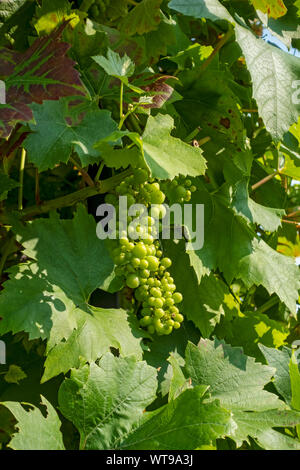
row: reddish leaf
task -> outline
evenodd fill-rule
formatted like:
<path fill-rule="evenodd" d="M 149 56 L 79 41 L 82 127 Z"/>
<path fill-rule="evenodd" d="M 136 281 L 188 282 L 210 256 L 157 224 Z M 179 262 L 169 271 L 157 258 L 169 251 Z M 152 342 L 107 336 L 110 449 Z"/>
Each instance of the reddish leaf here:
<path fill-rule="evenodd" d="M 85 95 L 84 89 L 79 76 L 79 72 L 74 68 L 75 62 L 66 55 L 70 45 L 60 41 L 62 32 L 68 22 L 64 22 L 60 27 L 55 30 L 49 35 L 36 40 L 28 50 L 23 53 L 6 49 L 0 50 L 0 78 L 5 81 L 6 89 L 6 105 L 0 105 L 0 136 L 5 138 L 9 136 L 13 128 L 18 121 L 27 121 L 31 120 L 33 116 L 29 104 L 33 102 L 41 103 L 45 100 L 56 100 L 62 97 L 76 95 Z"/>
<path fill-rule="evenodd" d="M 166 101 L 170 98 L 173 92 L 173 88 L 165 82 L 169 79 L 176 79 L 176 77 L 165 75 L 155 75 L 145 80 L 145 82 L 150 81 L 150 83 L 148 84 L 141 85 L 141 88 L 148 94 L 153 95 L 152 104 L 143 105 L 144 108 L 161 108 Z"/>

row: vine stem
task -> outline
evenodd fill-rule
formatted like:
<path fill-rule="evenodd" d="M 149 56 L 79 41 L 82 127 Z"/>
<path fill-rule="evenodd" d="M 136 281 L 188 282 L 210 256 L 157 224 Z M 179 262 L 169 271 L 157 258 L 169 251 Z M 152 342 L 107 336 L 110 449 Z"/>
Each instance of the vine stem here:
<path fill-rule="evenodd" d="M 88 173 L 81 167 L 73 157 L 70 157 L 70 160 L 74 165 L 79 170 L 82 175 L 83 178 L 88 185 L 92 187 L 94 186 L 94 183 L 92 179 Z"/>
<path fill-rule="evenodd" d="M 28 207 L 18 213 L 22 220 L 29 220 L 38 215 L 44 214 L 52 210 L 59 209 L 63 207 L 68 207 L 85 200 L 90 197 L 100 194 L 105 194 L 116 186 L 128 176 L 132 174 L 132 170 L 127 170 L 108 179 L 99 182 L 92 187 L 86 187 L 73 193 L 51 200 L 42 202 L 40 205 Z M 5 214 L 0 214 L 0 222 L 3 224 L 10 224 L 10 216 Z"/>
<path fill-rule="evenodd" d="M 95 182 L 95 183 L 99 181 L 102 171 L 105 165 L 105 163 L 106 162 L 102 161 L 99 167 L 96 175 L 94 180 Z"/>
<path fill-rule="evenodd" d="M 279 303 L 279 299 L 276 297 L 272 297 L 274 298 L 269 299 L 266 303 L 259 307 L 255 312 L 256 314 L 259 313 L 259 314 L 263 313 L 267 311 L 274 306 Z"/>
<path fill-rule="evenodd" d="M 18 198 L 18 210 L 20 210 L 20 212 L 23 208 L 23 189 L 24 177 L 24 173 L 26 157 L 26 151 L 23 147 L 21 153 L 20 169 L 19 178 L 20 187 L 19 185 Z"/>
<path fill-rule="evenodd" d="M 79 11 L 87 12 L 94 3 L 94 0 L 83 0 L 79 8 L 81 10 Z"/>
<path fill-rule="evenodd" d="M 292 218 L 300 216 L 300 210 L 298 210 L 293 212 L 292 212 L 286 215 L 287 218 Z"/>
<path fill-rule="evenodd" d="M 256 183 L 251 187 L 252 191 L 254 191 L 272 179 L 278 174 L 278 171 L 276 171 L 271 174 L 267 176 L 258 182 Z"/>
<path fill-rule="evenodd" d="M 10 253 L 14 242 L 14 238 L 13 237 L 8 240 L 1 258 L 0 263 L 0 281 L 2 276 L 2 275 L 5 264 L 8 257 Z"/>
<path fill-rule="evenodd" d="M 123 120 L 123 100 L 124 88 L 124 84 L 121 80 L 120 91 L 120 119 L 119 128 L 120 130 L 122 126 L 124 121 Z"/>
<path fill-rule="evenodd" d="M 218 53 L 222 47 L 223 47 L 233 34 L 233 30 L 229 30 L 219 41 L 216 45 L 212 53 L 211 54 L 203 64 L 201 65 L 200 70 L 200 74 L 202 74 L 207 68 Z"/>

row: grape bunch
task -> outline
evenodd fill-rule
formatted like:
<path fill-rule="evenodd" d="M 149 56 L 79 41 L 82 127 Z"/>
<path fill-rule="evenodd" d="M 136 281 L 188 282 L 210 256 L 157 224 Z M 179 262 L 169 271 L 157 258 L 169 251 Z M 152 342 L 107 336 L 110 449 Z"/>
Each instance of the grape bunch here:
<path fill-rule="evenodd" d="M 106 12 L 107 9 L 110 3 L 110 0 L 95 0 L 89 11 L 89 13 L 93 19 L 97 21 L 97 20 L 101 19 Z"/>
<path fill-rule="evenodd" d="M 190 202 L 193 192 L 195 192 L 197 188 L 193 185 L 191 180 L 186 178 L 182 176 L 178 176 L 171 181 L 166 181 L 162 184 L 162 188 L 166 194 L 167 193 L 171 203 L 181 203 Z"/>
<path fill-rule="evenodd" d="M 183 299 L 182 293 L 176 291 L 174 280 L 168 270 L 173 263 L 168 257 L 164 257 L 162 248 L 159 239 L 159 220 L 163 218 L 166 212 L 164 204 L 165 194 L 161 189 L 161 185 L 153 179 L 149 179 L 147 171 L 143 169 L 135 169 L 132 175 L 127 177 L 120 185 L 116 187 L 114 192 L 107 194 L 106 202 L 113 205 L 119 210 L 118 196 L 127 196 L 127 202 L 128 206 L 138 203 L 148 208 L 151 204 L 151 215 L 140 214 L 140 223 L 133 228 L 130 224 L 133 219 L 127 216 L 127 227 L 117 225 L 117 237 L 112 251 L 113 259 L 116 265 L 115 273 L 134 293 L 134 301 L 137 307 L 140 325 L 148 330 L 149 334 L 168 335 L 174 330 L 179 328 L 184 319 L 177 305 L 181 303 Z M 139 235 L 132 239 L 133 231 Z"/>

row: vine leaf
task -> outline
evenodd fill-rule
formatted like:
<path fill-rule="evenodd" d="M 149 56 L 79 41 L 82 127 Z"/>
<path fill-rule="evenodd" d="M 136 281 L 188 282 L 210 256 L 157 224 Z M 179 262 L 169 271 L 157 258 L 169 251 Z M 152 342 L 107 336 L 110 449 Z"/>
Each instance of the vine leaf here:
<path fill-rule="evenodd" d="M 179 449 L 191 450 L 215 443 L 217 438 L 221 438 L 228 434 L 232 424 L 231 419 L 231 413 L 222 407 L 216 399 L 210 403 L 205 403 L 207 386 L 200 385 L 192 389 L 186 390 L 173 400 L 167 405 L 152 412 L 146 414 L 139 424 L 139 425 L 120 446 L 120 450 L 181 450 Z"/>
<path fill-rule="evenodd" d="M 300 111 L 300 106 L 297 99 L 294 97 L 295 89 L 295 85 L 300 76 L 300 60 L 276 47 L 270 45 L 261 39 L 256 38 L 252 31 L 234 21 L 232 17 L 223 5 L 217 0 L 196 0 L 191 3 L 189 0 L 172 0 L 169 4 L 170 7 L 186 15 L 198 18 L 207 18 L 214 21 L 223 19 L 235 24 L 236 39 L 241 48 L 247 64 L 253 83 L 253 95 L 257 102 L 259 113 L 263 120 L 267 129 L 271 134 L 275 140 L 280 140 L 289 129 L 291 125 L 297 121 Z"/>
<path fill-rule="evenodd" d="M 203 184 L 199 182 L 197 191 L 192 198 L 192 203 L 205 204 L 204 233 L 205 244 L 202 249 L 195 251 L 204 267 L 212 270 L 218 267 L 224 274 L 226 281 L 231 283 L 234 278 L 241 278 L 249 289 L 253 285 L 263 285 L 270 294 L 276 293 L 281 300 L 295 314 L 300 282 L 299 271 L 293 260 L 279 253 L 273 249 L 263 240 L 259 238 L 244 218 L 237 216 L 231 205 L 232 186 L 225 184 L 213 195 L 209 193 Z M 219 230 L 220 225 L 223 229 L 220 237 Z"/>
<path fill-rule="evenodd" d="M 74 67 L 75 62 L 66 55 L 70 45 L 60 41 L 62 32 L 66 25 L 64 22 L 60 27 L 54 30 L 51 35 L 36 40 L 29 49 L 22 53 L 8 49 L 4 49 L 0 50 L 0 78 L 5 82 L 6 90 L 6 105 L 0 105 L 0 133 L 1 137 L 8 137 L 16 123 L 19 121 L 30 121 L 33 117 L 29 104 L 33 103 L 41 103 L 45 100 L 57 100 L 61 97 L 76 95 L 86 95 L 82 84 L 78 72 Z"/>
<path fill-rule="evenodd" d="M 209 337 L 212 332 L 223 316 L 227 315 L 231 315 L 238 312 L 239 306 L 229 291 L 224 282 L 212 274 L 204 276 L 198 272 L 196 266 L 191 266 L 191 257 L 194 254 L 185 252 L 185 242 L 176 243 L 172 241 L 164 241 L 164 247 L 168 255 L 172 260 L 172 264 L 170 271 L 175 280 L 176 285 L 178 290 L 184 293 L 181 309 L 182 313 L 198 327 L 203 337 Z M 195 295 L 198 301 L 195 304 Z"/>
<path fill-rule="evenodd" d="M 18 240 L 23 245 L 26 256 L 36 261 L 15 267 L 11 269 L 11 279 L 4 284 L 5 288 L 0 298 L 0 335 L 11 331 L 15 333 L 23 331 L 29 333 L 29 339 L 47 339 L 46 359 L 43 382 L 62 372 L 66 372 L 72 367 L 79 367 L 80 356 L 87 361 L 94 361 L 114 346 L 123 356 L 130 355 L 141 358 L 142 354 L 141 343 L 144 333 L 138 326 L 138 322 L 123 310 L 111 309 L 97 309 L 88 305 L 90 294 L 96 289 L 102 287 L 113 272 L 114 266 L 105 243 L 96 237 L 96 224 L 92 216 L 88 215 L 84 206 L 80 205 L 72 220 L 60 220 L 56 214 L 52 214 L 49 219 L 38 219 L 26 226 L 14 227 Z"/>
<path fill-rule="evenodd" d="M 174 126 L 174 120 L 168 115 L 159 114 L 155 117 L 149 116 L 145 130 L 142 137 L 144 156 L 153 177 L 160 179 L 172 179 L 180 174 L 185 175 L 196 176 L 204 174 L 206 167 L 205 160 L 202 155 L 202 151 L 198 148 L 193 147 L 174 137 L 170 134 Z"/>
<path fill-rule="evenodd" d="M 236 24 L 236 37 L 245 57 L 253 82 L 253 95 L 257 102 L 259 113 L 263 120 L 267 129 L 271 134 L 275 140 L 280 140 L 289 129 L 291 125 L 297 121 L 300 111 L 300 106 L 297 99 L 294 98 L 295 88 L 295 83 L 299 80 L 300 74 L 300 59 L 285 52 L 274 46 L 267 44 L 261 39 L 256 38 L 250 30 Z"/>
<path fill-rule="evenodd" d="M 96 231 L 96 224 L 93 217 L 87 213 L 86 208 L 80 203 L 73 219 L 69 220 L 61 220 L 57 214 L 53 213 L 49 219 L 38 219 L 26 225 L 16 229 L 19 241 L 24 247 L 24 252 L 28 257 L 37 261 L 40 271 L 47 273 L 47 280 L 57 285 L 78 305 L 85 304 L 88 300 L 90 295 L 96 288 L 100 287 L 113 271 L 114 266 L 104 241 L 97 238 Z"/>
<path fill-rule="evenodd" d="M 73 317 L 76 322 L 76 326 L 70 335 L 65 339 L 58 341 L 61 334 L 58 330 L 59 337 L 52 335 L 51 342 L 48 343 L 47 356 L 45 363 L 45 370 L 41 381 L 44 382 L 61 373 L 65 373 L 72 368 L 78 368 L 83 360 L 91 362 L 96 360 L 112 348 L 118 349 L 121 356 L 131 356 L 141 360 L 142 356 L 142 349 L 141 342 L 144 335 L 143 331 L 139 329 L 138 322 L 134 316 L 121 309 L 105 309 L 92 307 L 88 306 L 85 310 L 81 309 L 74 310 Z"/>
<path fill-rule="evenodd" d="M 232 429 L 231 436 L 240 446 L 244 440 L 248 440 L 248 436 L 260 439 L 260 435 L 267 431 L 271 431 L 273 427 L 287 426 L 294 427 L 300 420 L 300 413 L 288 410 L 285 404 L 277 396 L 263 389 L 265 385 L 269 383 L 275 371 L 273 368 L 255 362 L 254 358 L 244 355 L 242 348 L 234 348 L 217 339 L 213 341 L 207 340 L 200 340 L 198 347 L 189 342 L 186 352 L 186 372 L 191 378 L 195 386 L 206 383 L 210 386 L 211 400 L 219 399 L 222 406 L 233 412 L 233 419 L 238 426 Z"/>
<path fill-rule="evenodd" d="M 15 181 L 10 178 L 4 173 L 0 171 L 0 201 L 2 201 L 7 198 L 8 192 L 13 189 L 19 186 L 19 183 Z"/>
<path fill-rule="evenodd" d="M 171 0 L 168 7 L 188 16 L 193 16 L 196 18 L 205 18 L 209 19 L 213 21 L 221 20 L 225 19 L 229 21 L 233 21 L 232 17 L 228 12 L 226 8 L 217 0 Z"/>
<path fill-rule="evenodd" d="M 18 431 L 13 437 L 8 446 L 15 450 L 63 450 L 65 449 L 60 429 L 61 423 L 55 410 L 51 404 L 43 397 L 41 397 L 42 405 L 46 406 L 47 414 L 45 418 L 38 407 L 31 405 L 29 411 L 26 411 L 24 407 L 19 402 L 6 402 L 0 403 L 4 406 L 14 415 L 18 422 L 16 426 Z M 38 432 L 33 432 L 33 430 L 38 430 Z"/>
<path fill-rule="evenodd" d="M 126 35 L 131 36 L 137 33 L 137 34 L 141 35 L 156 29 L 161 20 L 160 7 L 162 0 L 144 0 L 137 5 L 136 5 L 122 21 L 121 25 L 121 29 Z"/>
<path fill-rule="evenodd" d="M 67 162 L 72 152 L 76 152 L 79 156 L 83 166 L 95 163 L 99 161 L 100 155 L 99 151 L 94 148 L 94 144 L 117 130 L 117 124 L 112 120 L 110 111 L 97 109 L 96 107 L 91 106 L 84 115 L 83 119 L 78 123 L 70 124 L 70 115 L 72 119 L 72 114 L 67 107 L 67 103 L 63 100 L 58 101 L 46 101 L 41 105 L 33 103 L 31 107 L 34 113 L 35 123 L 30 125 L 32 133 L 25 139 L 24 146 L 27 150 L 29 160 L 35 164 L 40 172 L 54 167 L 59 162 Z"/>
<path fill-rule="evenodd" d="M 4 376 L 4 380 L 8 383 L 14 383 L 19 384 L 19 382 L 27 377 L 26 372 L 25 374 L 21 367 L 14 364 L 9 365 L 9 369 L 5 375 Z"/>
<path fill-rule="evenodd" d="M 284 346 L 281 350 L 273 348 L 270 348 L 260 343 L 259 347 L 262 353 L 270 366 L 276 369 L 274 376 L 274 384 L 278 392 L 283 397 L 287 404 L 291 404 L 292 395 L 290 378 L 289 373 L 289 365 L 292 352 L 290 348 Z"/>
<path fill-rule="evenodd" d="M 251 0 L 252 5 L 253 3 L 254 8 L 268 14 L 271 17 L 275 19 L 279 18 L 283 16 L 287 13 L 287 9 L 283 1 L 281 0 Z"/>
<path fill-rule="evenodd" d="M 88 450 L 95 449 L 113 449 L 128 432 L 136 421 L 141 417 L 146 406 L 155 400 L 157 384 L 156 370 L 144 362 L 137 362 L 133 357 L 123 358 L 114 357 L 110 352 L 100 359 L 99 366 L 93 363 L 78 370 L 72 370 L 70 379 L 66 379 L 61 386 L 59 392 L 59 403 L 60 409 L 64 416 L 74 424 L 80 433 L 80 448 Z"/>

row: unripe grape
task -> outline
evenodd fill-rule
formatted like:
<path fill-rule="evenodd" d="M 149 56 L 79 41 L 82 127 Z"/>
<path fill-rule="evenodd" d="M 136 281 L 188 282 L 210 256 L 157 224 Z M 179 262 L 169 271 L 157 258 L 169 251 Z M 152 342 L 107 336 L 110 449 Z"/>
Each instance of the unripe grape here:
<path fill-rule="evenodd" d="M 167 298 L 165 302 L 165 306 L 170 307 L 172 307 L 174 304 L 174 299 L 172 298 Z"/>
<path fill-rule="evenodd" d="M 150 271 L 148 269 L 144 269 L 140 271 L 140 274 L 142 278 L 148 278 L 150 275 Z"/>
<path fill-rule="evenodd" d="M 182 294 L 179 292 L 175 292 L 172 297 L 173 297 L 174 302 L 177 304 L 182 302 L 183 298 Z"/>
<path fill-rule="evenodd" d="M 150 271 L 156 271 L 158 269 L 159 265 L 159 260 L 154 256 L 148 256 L 147 259 L 148 263 L 148 267 Z"/>
<path fill-rule="evenodd" d="M 152 324 L 148 326 L 147 329 L 150 334 L 154 334 L 155 332 L 155 328 Z"/>
<path fill-rule="evenodd" d="M 147 249 L 144 243 L 140 242 L 138 243 L 137 243 L 132 251 L 133 255 L 136 257 L 140 258 L 144 258 L 147 254 Z"/>
<path fill-rule="evenodd" d="M 140 268 L 143 269 L 147 269 L 149 265 L 148 260 L 144 258 L 145 259 L 140 260 Z"/>
<path fill-rule="evenodd" d="M 163 309 L 161 308 L 156 308 L 154 311 L 154 313 L 155 317 L 160 318 L 162 318 L 163 317 L 165 313 Z"/>
<path fill-rule="evenodd" d="M 175 191 L 176 197 L 181 198 L 185 198 L 186 194 L 186 189 L 182 186 L 181 185 L 177 187 Z"/>
<path fill-rule="evenodd" d="M 136 268 L 140 266 L 141 260 L 138 258 L 132 258 L 131 262 L 134 267 Z"/>
<path fill-rule="evenodd" d="M 129 275 L 126 280 L 126 282 L 127 286 L 133 289 L 137 288 L 140 284 L 139 277 L 134 274 L 129 274 Z"/>
<path fill-rule="evenodd" d="M 167 257 L 163 258 L 162 258 L 160 262 L 160 263 L 163 267 L 168 268 L 172 265 L 172 260 L 171 262 L 170 258 L 165 258 Z"/>
<path fill-rule="evenodd" d="M 173 327 L 175 329 L 179 329 L 181 325 L 180 324 L 180 323 L 175 321 Z"/>
<path fill-rule="evenodd" d="M 173 315 L 175 316 L 172 315 L 173 320 L 176 322 L 182 323 L 184 319 L 183 315 L 179 313 L 177 314 Z"/>
<path fill-rule="evenodd" d="M 140 320 L 140 325 L 144 327 L 151 325 L 153 322 L 152 317 L 148 316 L 146 316 L 141 319 Z"/>

